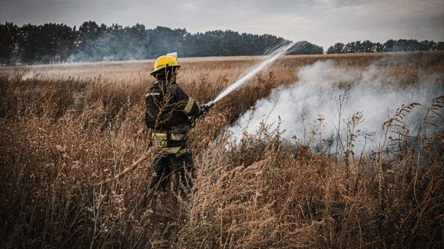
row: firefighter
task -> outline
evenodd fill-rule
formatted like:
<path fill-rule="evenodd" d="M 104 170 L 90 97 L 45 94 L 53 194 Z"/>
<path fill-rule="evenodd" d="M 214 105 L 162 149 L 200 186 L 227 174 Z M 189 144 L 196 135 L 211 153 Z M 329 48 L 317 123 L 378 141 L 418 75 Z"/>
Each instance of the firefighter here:
<path fill-rule="evenodd" d="M 152 128 L 152 140 L 156 153 L 156 158 L 153 165 L 155 173 L 150 185 L 151 194 L 155 193 L 159 190 L 164 190 L 169 182 L 170 176 L 174 173 L 176 177 L 177 183 L 180 189 L 191 187 L 190 177 L 194 171 L 194 167 L 192 155 L 186 143 L 188 129 L 187 124 L 190 116 L 196 118 L 202 114 L 203 110 L 195 100 L 187 95 L 176 83 L 176 78 L 180 67 L 176 59 L 177 53 L 159 57 L 155 62 L 154 69 L 151 73 L 157 80 L 145 95 L 146 111 L 145 121 L 148 128 Z"/>

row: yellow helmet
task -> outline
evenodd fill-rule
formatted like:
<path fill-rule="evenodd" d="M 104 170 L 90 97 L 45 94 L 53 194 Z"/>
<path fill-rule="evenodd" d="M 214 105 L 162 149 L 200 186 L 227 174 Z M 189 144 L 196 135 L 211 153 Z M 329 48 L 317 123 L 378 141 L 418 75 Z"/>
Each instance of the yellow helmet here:
<path fill-rule="evenodd" d="M 169 55 L 161 56 L 155 61 L 154 65 L 154 69 L 151 73 L 151 75 L 153 75 L 157 73 L 160 70 L 167 67 L 180 67 L 180 66 L 177 62 L 176 58 L 168 54 Z"/>

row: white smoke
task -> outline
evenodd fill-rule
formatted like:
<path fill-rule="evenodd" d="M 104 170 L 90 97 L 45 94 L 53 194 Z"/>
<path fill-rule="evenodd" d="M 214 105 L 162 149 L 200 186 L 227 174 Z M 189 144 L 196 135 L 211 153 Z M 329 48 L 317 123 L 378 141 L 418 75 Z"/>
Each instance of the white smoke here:
<path fill-rule="evenodd" d="M 420 78 L 414 87 L 399 87 L 394 77 L 387 76 L 384 72 L 385 68 L 376 65 L 372 65 L 363 70 L 345 68 L 337 66 L 331 61 L 324 62 L 319 61 L 314 64 L 300 69 L 297 74 L 299 81 L 289 87 L 283 87 L 276 89 L 266 98 L 259 100 L 256 104 L 253 111 L 249 110 L 238 119 L 237 123 L 229 128 L 237 142 L 245 133 L 254 135 L 261 126 L 269 125 L 271 130 L 275 129 L 281 121 L 279 130 L 285 130 L 281 137 L 286 140 L 295 140 L 306 144 L 309 140 L 311 135 L 310 131 L 322 128 L 322 136 L 317 136 L 317 140 L 310 144 L 312 146 L 319 142 L 321 138 L 336 142 L 339 126 L 341 142 L 345 147 L 347 140 L 347 121 L 358 111 L 363 113 L 363 122 L 356 126 L 355 132 L 358 136 L 354 146 L 355 151 L 372 150 L 378 150 L 382 142 L 382 124 L 395 114 L 396 109 L 414 102 L 418 102 L 423 106 L 415 107 L 404 119 L 412 136 L 416 133 L 418 128 L 422 121 L 427 106 L 431 104 L 432 99 L 444 94 L 442 80 L 439 75 L 430 75 Z M 430 132 L 435 133 L 437 129 L 442 129 L 443 123 L 442 117 L 437 123 L 439 127 L 427 127 Z M 318 127 L 319 122 L 314 121 L 322 117 L 324 126 Z M 347 87 L 339 87 L 351 84 L 348 94 L 344 89 Z M 342 98 L 342 112 L 340 106 Z"/>

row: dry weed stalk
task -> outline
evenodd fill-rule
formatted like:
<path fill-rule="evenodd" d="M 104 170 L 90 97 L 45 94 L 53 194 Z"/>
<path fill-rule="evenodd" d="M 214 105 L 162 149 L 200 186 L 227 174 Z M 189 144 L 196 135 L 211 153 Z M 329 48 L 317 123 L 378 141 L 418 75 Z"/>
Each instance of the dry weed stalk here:
<path fill-rule="evenodd" d="M 313 138 L 306 144 L 296 140 L 292 145 L 280 142 L 280 132 L 264 125 L 256 136 L 251 135 L 238 145 L 227 142 L 225 128 L 260 98 L 267 96 L 274 87 L 297 81 L 294 71 L 317 60 L 332 59 L 342 63 L 343 67 L 366 67 L 385 55 L 339 55 L 335 56 L 284 57 L 273 67 L 219 103 L 190 133 L 189 146 L 195 155 L 197 174 L 193 190 L 185 195 L 175 195 L 173 183 L 170 190 L 154 199 L 149 199 L 146 194 L 152 172 L 149 162 L 153 159 L 149 152 L 146 160 L 124 177 L 112 178 L 139 158 L 147 148 L 150 135 L 143 122 L 144 114 L 143 95 L 153 81 L 146 75 L 109 75 L 102 77 L 55 79 L 44 78 L 0 77 L 0 171 L 0 248 L 33 248 L 50 247 L 67 248 L 104 247 L 141 248 L 293 248 L 297 247 L 314 248 L 438 248 L 443 244 L 444 183 L 443 166 L 444 132 L 439 130 L 433 134 L 426 132 L 439 124 L 444 97 L 435 98 L 426 112 L 423 123 L 416 137 L 406 129 L 404 117 L 416 104 L 402 107 L 394 118 L 385 123 L 386 143 L 378 154 L 362 155 L 357 165 L 352 157 L 357 125 L 365 115 L 357 113 L 349 121 L 346 134 L 348 142 L 344 147 L 349 159 L 328 155 L 328 148 L 312 149 L 312 141 L 322 141 L 322 117 L 312 130 L 306 130 Z M 254 64 L 252 58 L 238 58 L 231 61 L 210 60 L 207 71 L 199 61 L 186 61 L 191 69 L 183 71 L 180 80 L 185 91 L 202 102 L 211 100 L 250 65 Z M 402 84 L 412 83 L 424 56 L 398 54 L 393 56 L 407 59 L 395 65 L 386 62 L 388 75 L 404 78 Z M 440 54 L 426 61 L 428 66 L 420 72 L 442 72 L 442 58 Z M 93 67 L 88 73 L 118 71 L 113 67 Z M 114 179 L 100 186 L 94 185 L 107 179 Z"/>

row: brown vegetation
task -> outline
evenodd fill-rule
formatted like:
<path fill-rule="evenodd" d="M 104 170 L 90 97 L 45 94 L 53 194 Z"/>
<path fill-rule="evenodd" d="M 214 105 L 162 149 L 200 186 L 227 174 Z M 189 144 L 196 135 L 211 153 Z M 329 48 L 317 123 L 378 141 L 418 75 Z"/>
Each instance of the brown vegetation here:
<path fill-rule="evenodd" d="M 400 107 L 395 116 L 380 126 L 388 133 L 385 143 L 402 140 L 401 146 L 390 145 L 396 152 L 394 156 L 385 151 L 370 154 L 358 162 L 345 150 L 345 158 L 315 152 L 305 144 L 284 145 L 279 139 L 280 131 L 263 126 L 259 131 L 265 140 L 250 135 L 237 145 L 228 143 L 223 131 L 231 122 L 278 86 L 298 82 L 296 70 L 319 60 L 333 60 L 338 66 L 348 68 L 364 68 L 376 63 L 386 68 L 384 74 L 395 77 L 399 83 L 394 88 L 414 84 L 420 76 L 444 72 L 444 53 L 401 53 L 391 54 L 308 56 L 287 56 L 218 103 L 207 116 L 199 120 L 190 133 L 189 146 L 193 153 L 197 171 L 195 188 L 184 196 L 177 195 L 173 180 L 167 192 L 153 199 L 148 198 L 147 190 L 152 171 L 150 166 L 153 158 L 147 147 L 150 135 L 144 124 L 144 94 L 153 82 L 148 73 L 152 64 L 95 64 L 72 67 L 60 67 L 58 76 L 46 74 L 57 67 L 42 69 L 40 76 L 23 79 L 24 74 L 38 70 L 31 66 L 24 72 L 13 72 L 13 68 L 2 68 L 0 81 L 0 247 L 7 248 L 251 248 L 442 248 L 444 233 L 444 130 L 429 138 L 421 129 L 414 141 L 405 133 L 403 117 L 416 103 Z M 202 103 L 210 101 L 255 63 L 256 58 L 235 58 L 183 59 L 178 82 L 185 91 Z M 442 113 L 444 96 L 437 97 L 424 115 L 424 123 L 433 121 L 433 115 Z M 112 178 L 143 156 L 147 157 L 139 166 L 125 175 L 106 184 L 96 186 L 99 182 Z M 391 127 L 400 127 L 395 135 L 390 136 Z M 318 136 L 320 131 L 315 128 L 311 135 Z"/>

